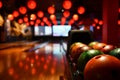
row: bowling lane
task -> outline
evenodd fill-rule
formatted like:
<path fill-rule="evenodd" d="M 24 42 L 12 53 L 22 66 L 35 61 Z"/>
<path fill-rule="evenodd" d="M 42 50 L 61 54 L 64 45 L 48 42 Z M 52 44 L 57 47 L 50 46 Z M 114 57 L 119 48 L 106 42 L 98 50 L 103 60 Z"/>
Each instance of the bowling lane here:
<path fill-rule="evenodd" d="M 65 55 L 65 53 L 63 49 L 61 44 L 60 43 L 48 42 L 43 43 L 39 43 L 33 42 L 35 43 L 31 46 L 28 45 L 28 47 L 24 42 L 22 43 L 26 45 L 21 46 L 6 48 L 0 50 L 0 80 L 71 80 L 71 76 L 67 61 Z M 66 47 L 66 43 L 64 43 L 65 48 Z M 16 45 L 18 44 L 20 43 L 16 43 Z M 4 46 L 4 44 L 1 45 Z M 32 52 L 31 50 L 32 48 Z"/>

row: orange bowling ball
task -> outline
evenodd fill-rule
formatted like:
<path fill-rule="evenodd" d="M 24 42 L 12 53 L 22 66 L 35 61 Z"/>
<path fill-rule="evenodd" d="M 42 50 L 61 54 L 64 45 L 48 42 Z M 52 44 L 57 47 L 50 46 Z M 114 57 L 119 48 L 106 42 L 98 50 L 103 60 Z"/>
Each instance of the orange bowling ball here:
<path fill-rule="evenodd" d="M 120 80 L 120 60 L 113 56 L 105 54 L 101 54 L 103 55 L 98 55 L 90 59 L 87 63 L 84 70 L 84 80 Z"/>
<path fill-rule="evenodd" d="M 88 45 L 81 43 L 76 43 L 71 49 L 70 51 L 71 57 L 75 59 L 76 57 L 77 59 L 82 51 L 81 48 Z"/>
<path fill-rule="evenodd" d="M 94 45 L 93 48 L 94 49 L 100 50 L 107 45 L 104 43 L 98 43 Z"/>

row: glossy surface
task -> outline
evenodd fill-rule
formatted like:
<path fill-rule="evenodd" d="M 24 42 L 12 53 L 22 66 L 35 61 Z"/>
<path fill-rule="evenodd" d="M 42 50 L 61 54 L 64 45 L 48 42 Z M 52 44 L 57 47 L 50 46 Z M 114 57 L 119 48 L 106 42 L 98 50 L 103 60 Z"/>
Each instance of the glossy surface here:
<path fill-rule="evenodd" d="M 85 67 L 84 72 L 84 80 L 120 80 L 120 60 L 113 56 L 103 54 L 101 55 L 96 56 L 89 60 Z"/>
<path fill-rule="evenodd" d="M 66 56 L 65 58 L 65 53 L 62 47 L 59 43 L 48 42 L 44 43 L 32 42 L 26 42 L 22 41 L 24 42 L 20 42 L 10 43 L 0 44 L 0 80 L 70 80 L 70 76 L 69 69 L 67 63 Z M 66 46 L 66 43 L 63 44 Z"/>

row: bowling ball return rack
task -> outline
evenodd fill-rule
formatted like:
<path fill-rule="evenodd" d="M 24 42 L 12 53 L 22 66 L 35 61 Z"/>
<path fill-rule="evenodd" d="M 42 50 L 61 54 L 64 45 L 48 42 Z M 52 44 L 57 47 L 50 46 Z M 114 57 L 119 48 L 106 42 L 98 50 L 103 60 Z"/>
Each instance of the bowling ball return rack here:
<path fill-rule="evenodd" d="M 69 67 L 71 72 L 72 78 L 71 76 L 72 79 L 70 80 L 84 80 L 83 74 L 79 72 L 77 65 L 77 60 L 73 60 L 73 57 L 72 59 L 69 51 L 71 45 L 76 42 L 82 42 L 83 44 L 87 44 L 87 46 L 90 42 L 94 41 L 92 32 L 87 30 L 83 31 L 77 30 L 71 30 L 70 32 L 69 30 L 69 35 L 67 45 L 66 55 L 68 62 Z"/>

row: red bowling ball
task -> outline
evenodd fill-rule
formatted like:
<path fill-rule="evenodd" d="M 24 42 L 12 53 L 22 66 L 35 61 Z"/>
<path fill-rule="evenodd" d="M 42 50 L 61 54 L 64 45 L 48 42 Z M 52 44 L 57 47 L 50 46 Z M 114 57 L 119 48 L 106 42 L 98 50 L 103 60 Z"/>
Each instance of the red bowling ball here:
<path fill-rule="evenodd" d="M 85 67 L 84 72 L 84 80 L 120 80 L 120 60 L 113 56 L 108 55 L 104 54 L 100 55 L 94 57 L 89 60 Z"/>

